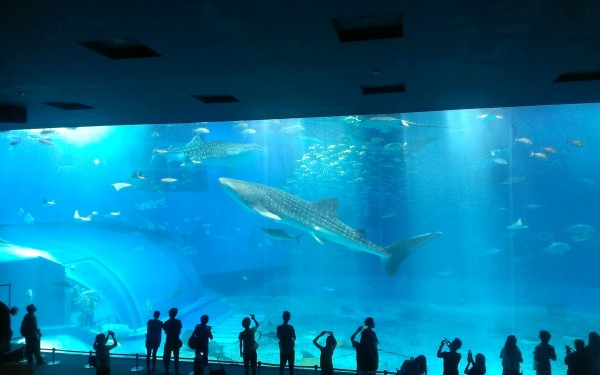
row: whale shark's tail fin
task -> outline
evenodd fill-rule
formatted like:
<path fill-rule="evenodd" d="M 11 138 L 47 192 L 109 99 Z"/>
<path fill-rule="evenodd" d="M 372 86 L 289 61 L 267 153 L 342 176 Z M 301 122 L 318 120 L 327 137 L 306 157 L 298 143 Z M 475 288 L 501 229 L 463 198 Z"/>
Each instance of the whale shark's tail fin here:
<path fill-rule="evenodd" d="M 405 258 L 417 249 L 442 233 L 440 232 L 432 232 L 409 238 L 395 243 L 384 248 L 384 252 L 388 255 L 383 259 L 385 268 L 389 275 L 394 275 L 397 271 L 399 265 Z"/>

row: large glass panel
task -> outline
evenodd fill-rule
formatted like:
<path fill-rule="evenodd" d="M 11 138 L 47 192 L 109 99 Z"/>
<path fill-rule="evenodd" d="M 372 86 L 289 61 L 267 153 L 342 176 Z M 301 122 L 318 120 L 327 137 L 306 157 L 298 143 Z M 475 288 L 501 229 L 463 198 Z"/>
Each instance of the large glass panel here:
<path fill-rule="evenodd" d="M 407 356 L 427 355 L 430 373 L 441 373 L 442 361 L 435 356 L 441 339 L 461 337 L 463 358 L 468 349 L 487 355 L 488 373 L 500 373 L 499 353 L 508 334 L 516 335 L 529 372 L 533 365 L 532 354 L 541 329 L 549 330 L 559 358 L 553 365 L 556 372 L 564 372 L 564 346 L 600 327 L 599 241 L 597 236 L 600 172 L 598 153 L 600 104 L 569 105 L 300 119 L 25 130 L 1 132 L 0 284 L 12 283 L 11 303 L 22 308 L 34 302 L 44 335 L 41 346 L 89 351 L 95 334 L 112 328 L 121 342 L 118 353 L 143 353 L 146 322 L 157 309 L 165 319 L 169 308 L 178 306 L 184 326 L 184 343 L 202 314 L 209 314 L 215 337 L 210 350 L 210 359 L 239 360 L 238 335 L 242 318 L 253 312 L 260 323 L 259 361 L 279 363 L 276 329 L 284 310 L 290 310 L 297 335 L 296 362 L 303 365 L 318 364 L 319 352 L 311 341 L 322 330 L 332 331 L 339 342 L 334 357 L 335 368 L 356 368 L 355 353 L 348 338 L 367 316 L 374 317 L 379 341 L 380 369 L 395 370 Z M 13 330 L 17 333 L 21 315 L 13 318 Z M 7 301 L 8 290 L 1 288 L 0 300 Z M 182 356 L 193 356 L 186 345 Z"/>

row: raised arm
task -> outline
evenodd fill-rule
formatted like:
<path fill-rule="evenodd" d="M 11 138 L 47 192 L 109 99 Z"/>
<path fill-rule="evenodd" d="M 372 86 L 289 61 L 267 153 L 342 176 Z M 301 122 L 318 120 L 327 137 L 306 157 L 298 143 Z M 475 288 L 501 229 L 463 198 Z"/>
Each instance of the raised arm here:
<path fill-rule="evenodd" d="M 362 331 L 364 327 L 363 326 L 359 326 L 355 332 L 354 332 L 350 338 L 353 344 L 356 343 L 358 342 L 355 340 L 358 333 Z"/>
<path fill-rule="evenodd" d="M 438 358 L 442 358 L 443 357 L 442 353 L 442 349 L 446 342 L 446 339 L 442 340 L 439 347 L 437 351 L 437 356 Z"/>
<path fill-rule="evenodd" d="M 118 343 L 116 338 L 114 334 L 115 333 L 111 331 L 107 336 L 106 340 L 108 341 L 108 339 L 111 335 L 114 343 L 107 347 L 108 350 L 112 350 L 113 348 L 117 347 Z"/>
<path fill-rule="evenodd" d="M 324 347 L 318 343 L 318 339 L 322 337 L 326 332 L 327 331 L 323 331 L 313 339 L 313 344 L 320 349 L 323 349 Z"/>

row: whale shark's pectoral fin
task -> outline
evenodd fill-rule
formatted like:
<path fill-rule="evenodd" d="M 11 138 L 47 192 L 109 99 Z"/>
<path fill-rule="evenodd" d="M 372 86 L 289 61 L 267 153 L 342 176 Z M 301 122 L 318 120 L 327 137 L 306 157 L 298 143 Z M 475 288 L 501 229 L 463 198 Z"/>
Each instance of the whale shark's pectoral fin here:
<path fill-rule="evenodd" d="M 327 241 L 326 239 L 319 237 L 316 233 L 312 232 L 309 233 L 312 235 L 312 236 L 319 244 L 324 245 Z"/>
<path fill-rule="evenodd" d="M 278 216 L 269 211 L 265 208 L 261 206 L 256 206 L 258 207 L 253 207 L 254 212 L 255 211 L 262 216 L 276 221 L 280 221 L 282 220 L 281 217 Z"/>

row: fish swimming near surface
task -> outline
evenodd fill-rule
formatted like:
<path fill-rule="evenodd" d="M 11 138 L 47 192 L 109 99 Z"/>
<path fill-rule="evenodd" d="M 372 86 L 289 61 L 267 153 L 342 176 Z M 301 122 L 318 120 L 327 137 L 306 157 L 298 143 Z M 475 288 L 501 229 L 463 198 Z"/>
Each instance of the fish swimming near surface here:
<path fill-rule="evenodd" d="M 202 141 L 201 137 L 196 136 L 182 148 L 171 148 L 164 154 L 168 159 L 175 157 L 178 162 L 190 162 L 194 164 L 236 166 L 251 161 L 260 156 L 264 153 L 265 148 L 257 144 L 251 143 L 237 143 L 225 141 Z"/>
<path fill-rule="evenodd" d="M 366 239 L 363 231 L 354 229 L 341 221 L 337 218 L 338 208 L 338 200 L 333 198 L 310 202 L 279 189 L 260 184 L 227 178 L 218 178 L 225 190 L 240 204 L 250 210 L 262 216 L 283 224 L 291 226 L 311 234 L 319 243 L 323 243 L 327 240 L 347 247 L 351 249 L 378 255 L 383 259 L 386 271 L 391 275 L 395 274 L 401 262 L 417 249 L 442 233 L 432 232 L 409 238 L 384 247 L 374 244 Z"/>
<path fill-rule="evenodd" d="M 282 229 L 269 228 L 261 227 L 262 231 L 268 236 L 274 239 L 281 241 L 286 241 L 295 240 L 299 245 L 300 241 L 299 240 L 302 235 L 302 234 L 295 236 L 291 235 L 284 230 Z"/>
<path fill-rule="evenodd" d="M 528 229 L 528 226 L 523 224 L 521 218 L 520 218 L 512 224 L 507 226 L 506 229 L 513 231 L 519 230 Z"/>

